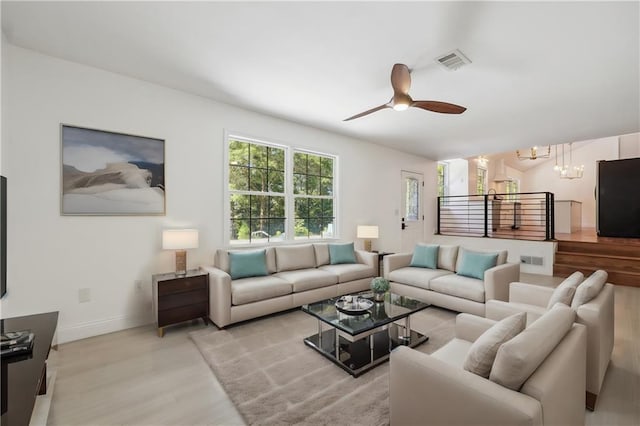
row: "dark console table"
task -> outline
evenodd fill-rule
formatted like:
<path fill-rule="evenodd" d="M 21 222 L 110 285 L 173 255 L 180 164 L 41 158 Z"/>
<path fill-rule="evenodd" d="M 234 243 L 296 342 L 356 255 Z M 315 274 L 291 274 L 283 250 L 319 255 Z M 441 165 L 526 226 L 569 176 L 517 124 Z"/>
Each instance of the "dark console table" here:
<path fill-rule="evenodd" d="M 35 338 L 32 353 L 28 355 L 20 355 L 12 357 L 2 357 L 1 362 L 2 369 L 1 376 L 2 387 L 1 392 L 1 426 L 20 426 L 29 424 L 37 395 L 46 393 L 46 362 L 57 325 L 58 312 L 45 313 L 4 319 L 0 320 L 0 329 L 4 332 L 25 330 L 29 329 L 35 334 Z"/>

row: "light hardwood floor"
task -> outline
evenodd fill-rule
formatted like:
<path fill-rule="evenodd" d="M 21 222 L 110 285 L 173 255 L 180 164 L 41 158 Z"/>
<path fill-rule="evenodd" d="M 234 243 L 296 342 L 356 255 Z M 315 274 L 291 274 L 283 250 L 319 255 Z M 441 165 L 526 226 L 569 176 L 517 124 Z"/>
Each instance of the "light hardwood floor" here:
<path fill-rule="evenodd" d="M 238 425 L 243 424 L 243 420 L 188 337 L 188 332 L 203 327 L 201 322 L 167 328 L 164 338 L 157 338 L 154 326 L 146 326 L 60 345 L 58 352 L 52 351 L 51 362 L 57 369 L 57 378 L 49 418 L 50 425 L 193 425 L 197 424 Z M 612 357 L 595 412 L 587 412 L 586 425 L 640 425 L 640 288 L 616 286 L 615 331 L 615 344 Z M 550 285 L 560 282 L 561 278 L 522 274 L 521 281 Z"/>

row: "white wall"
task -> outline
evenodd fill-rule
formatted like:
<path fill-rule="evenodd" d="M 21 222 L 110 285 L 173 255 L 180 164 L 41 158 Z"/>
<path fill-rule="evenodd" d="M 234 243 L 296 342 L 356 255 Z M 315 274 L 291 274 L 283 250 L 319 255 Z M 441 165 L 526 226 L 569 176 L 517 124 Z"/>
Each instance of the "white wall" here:
<path fill-rule="evenodd" d="M 640 133 L 633 134 L 623 135 L 619 137 L 619 159 L 635 158 L 640 157 Z"/>
<path fill-rule="evenodd" d="M 447 161 L 449 164 L 448 172 L 449 170 L 449 195 L 453 196 L 458 195 L 468 195 L 469 181 L 469 162 L 464 159 L 453 159 Z M 437 188 L 437 179 L 435 182 Z"/>
<path fill-rule="evenodd" d="M 561 179 L 553 170 L 553 162 L 545 162 L 538 166 L 532 168 L 525 172 L 521 181 L 521 192 L 532 192 L 545 191 L 554 192 L 556 200 L 574 200 L 582 202 L 582 228 L 596 228 L 596 209 L 594 193 L 596 182 L 596 161 L 601 160 L 609 160 L 618 159 L 618 137 L 609 137 L 591 141 L 591 142 L 573 150 L 573 164 L 585 166 L 583 178 L 577 179 Z M 565 162 L 568 163 L 568 144 L 565 149 Z"/>
<path fill-rule="evenodd" d="M 63 342 L 151 322 L 151 274 L 173 270 L 173 252 L 161 252 L 160 239 L 162 227 L 187 226 L 200 229 L 200 248 L 188 252 L 189 267 L 210 262 L 215 249 L 226 244 L 223 240 L 223 134 L 225 130 L 339 155 L 340 227 L 343 239 L 354 240 L 356 224 L 379 224 L 381 237 L 373 245 L 383 250 L 394 251 L 400 247 L 399 218 L 396 214 L 400 206 L 400 173 L 402 169 L 425 173 L 425 178 L 435 180 L 435 164 L 426 159 L 233 107 L 203 98 L 112 73 L 47 56 L 6 44 L 4 48 L 2 98 L 10 100 L 3 125 L 9 125 L 7 138 L 3 143 L 3 160 L 10 180 L 9 207 L 8 293 L 2 301 L 3 317 L 55 310 L 60 310 L 58 340 Z M 166 186 L 167 213 L 165 217 L 73 217 L 60 215 L 60 123 L 166 139 Z M 91 288 L 91 303 L 78 303 L 79 288 Z M 426 209 L 427 222 L 431 228 L 435 221 L 433 210 Z M 144 291 L 136 291 L 134 280 L 144 281 Z M 434 195 L 432 190 L 426 194 L 432 202 Z"/>

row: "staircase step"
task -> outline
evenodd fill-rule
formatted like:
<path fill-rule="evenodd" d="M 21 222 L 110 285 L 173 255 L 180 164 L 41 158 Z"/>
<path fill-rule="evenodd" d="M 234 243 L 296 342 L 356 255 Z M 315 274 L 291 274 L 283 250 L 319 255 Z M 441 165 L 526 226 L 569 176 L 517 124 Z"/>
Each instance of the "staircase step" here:
<path fill-rule="evenodd" d="M 555 263 L 562 264 L 587 267 L 608 270 L 615 270 L 623 272 L 635 272 L 640 273 L 640 258 L 625 256 L 616 256 L 587 253 L 563 252 L 557 252 L 555 256 Z"/>
<path fill-rule="evenodd" d="M 580 271 L 587 277 L 597 270 L 600 269 L 604 269 L 608 274 L 608 282 L 613 284 L 637 287 L 640 287 L 640 273 L 623 271 L 609 270 L 605 268 L 593 267 L 578 266 L 570 264 L 560 264 L 554 264 L 553 276 L 566 277 L 576 271 Z"/>
<path fill-rule="evenodd" d="M 601 254 L 605 254 L 615 256 L 620 256 L 640 258 L 640 244 L 636 243 L 613 243 L 566 241 L 559 241 L 557 251 L 561 252 Z"/>

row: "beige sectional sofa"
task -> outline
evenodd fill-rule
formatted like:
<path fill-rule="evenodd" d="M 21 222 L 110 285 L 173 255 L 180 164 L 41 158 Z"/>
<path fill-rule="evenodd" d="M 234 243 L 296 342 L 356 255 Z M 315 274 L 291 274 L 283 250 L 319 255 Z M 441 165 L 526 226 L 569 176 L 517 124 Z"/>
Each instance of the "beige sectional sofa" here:
<path fill-rule="evenodd" d="M 507 301 L 509 294 L 509 283 L 519 280 L 520 268 L 519 263 L 507 263 L 507 251 L 491 251 L 467 250 L 471 252 L 497 253 L 497 265 L 486 270 L 482 279 L 473 278 L 456 274 L 460 270 L 462 253 L 466 249 L 458 246 L 446 245 L 440 245 L 437 257 L 437 269 L 410 266 L 413 253 L 403 253 L 385 256 L 383 261 L 385 278 L 391 280 L 391 292 L 415 298 L 442 307 L 460 312 L 464 312 L 485 317 L 485 302 L 492 299 Z"/>
<path fill-rule="evenodd" d="M 390 359 L 390 423 L 395 426 L 424 424 L 445 425 L 556 425 L 561 426 L 584 425 L 585 419 L 584 405 L 586 352 L 586 328 L 582 325 L 573 323 L 573 313 L 567 306 L 552 310 L 546 319 L 533 324 L 510 340 L 500 345 L 492 365 L 489 379 L 464 369 L 466 359 L 473 347 L 496 322 L 488 319 L 466 314 L 458 315 L 455 328 L 455 338 L 432 354 L 428 355 L 407 347 L 399 347 L 392 352 Z"/>
<path fill-rule="evenodd" d="M 229 253 L 241 251 L 222 249 L 216 251 L 213 266 L 201 266 L 209 273 L 210 293 L 210 319 L 220 328 L 234 323 L 293 308 L 309 303 L 368 289 L 371 281 L 377 274 L 378 266 L 378 254 L 355 250 L 356 263 L 331 264 L 328 243 L 308 244 L 275 246 L 266 248 L 266 266 L 269 275 L 232 279 L 230 273 L 230 261 Z"/>

